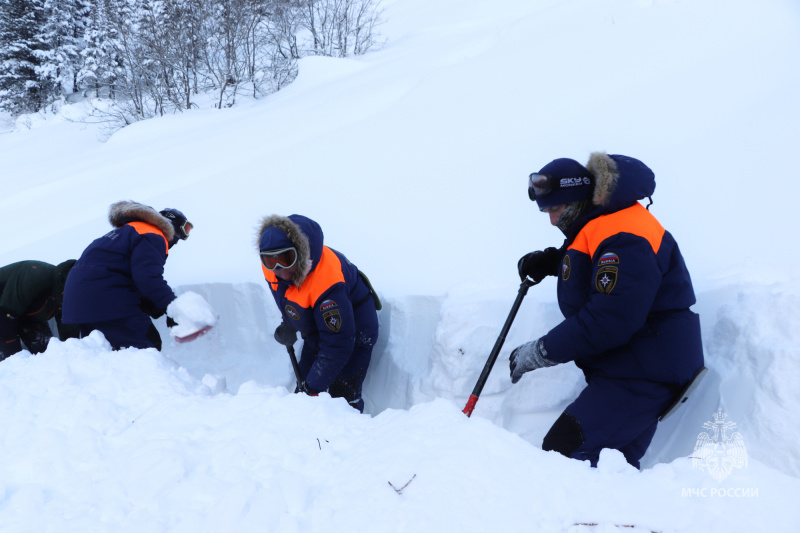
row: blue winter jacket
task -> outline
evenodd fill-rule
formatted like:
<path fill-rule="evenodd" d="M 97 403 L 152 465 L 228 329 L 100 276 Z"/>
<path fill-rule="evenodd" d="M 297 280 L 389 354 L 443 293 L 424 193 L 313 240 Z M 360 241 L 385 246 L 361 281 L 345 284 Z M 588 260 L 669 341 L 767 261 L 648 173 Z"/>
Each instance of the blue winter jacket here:
<path fill-rule="evenodd" d="M 151 208 L 134 202 L 119 202 L 111 206 L 109 219 L 114 229 L 91 243 L 85 250 L 71 271 L 65 287 L 62 315 L 64 323 L 89 324 L 128 317 L 142 313 L 140 305 L 145 297 L 156 308 L 163 311 L 176 298 L 174 293 L 163 277 L 164 267 L 169 252 L 169 242 L 174 241 L 174 230 L 170 222 Z"/>
<path fill-rule="evenodd" d="M 624 156 L 594 153 L 587 167 L 596 177 L 594 208 L 567 230 L 567 249 L 561 263 L 558 285 L 558 301 L 565 320 L 544 336 L 544 346 L 550 359 L 562 362 L 574 360 L 590 380 L 593 375 L 651 380 L 677 387 L 686 383 L 703 364 L 699 317 L 689 309 L 696 301 L 689 273 L 675 240 L 637 200 L 651 196 L 655 188 L 655 178 L 651 170 L 638 160 Z"/>
<path fill-rule="evenodd" d="M 285 322 L 301 333 L 304 342 L 300 363 L 302 376 L 312 391 L 326 391 L 335 379 L 362 375 L 366 372 L 370 350 L 358 350 L 357 346 L 374 345 L 378 332 L 377 316 L 371 293 L 356 267 L 342 254 L 324 245 L 322 228 L 314 221 L 301 215 L 269 216 L 262 221 L 259 242 L 260 251 L 294 246 L 298 252 L 298 268 L 291 282 L 284 281 L 262 266 L 262 271 Z"/>

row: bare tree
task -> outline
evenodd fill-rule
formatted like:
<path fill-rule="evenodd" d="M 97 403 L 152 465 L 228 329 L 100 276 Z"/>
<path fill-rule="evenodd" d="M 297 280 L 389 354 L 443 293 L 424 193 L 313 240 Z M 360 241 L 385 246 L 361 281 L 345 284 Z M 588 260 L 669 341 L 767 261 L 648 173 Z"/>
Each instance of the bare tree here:
<path fill-rule="evenodd" d="M 93 25 L 100 28 L 99 18 L 104 20 L 103 32 L 94 31 L 95 39 L 85 41 L 94 51 L 82 55 L 86 62 L 84 80 L 98 89 L 101 83 L 109 83 L 109 94 L 116 98 L 117 107 L 108 113 L 121 127 L 134 121 L 192 108 L 195 95 L 211 90 L 216 91 L 216 108 L 234 106 L 238 92 L 251 87 L 253 97 L 279 90 L 296 78 L 298 59 L 308 54 L 341 57 L 366 53 L 378 44 L 376 29 L 381 20 L 380 0 L 90 0 L 96 4 L 94 14 L 102 14 Z M 100 66 L 97 57 L 114 59 Z M 100 36 L 106 48 L 100 51 Z"/>
<path fill-rule="evenodd" d="M 382 11 L 379 6 L 379 0 L 305 0 L 302 9 L 302 24 L 311 34 L 311 52 L 315 54 L 336 57 L 344 57 L 364 54 L 377 44 L 375 29 L 381 22 Z"/>

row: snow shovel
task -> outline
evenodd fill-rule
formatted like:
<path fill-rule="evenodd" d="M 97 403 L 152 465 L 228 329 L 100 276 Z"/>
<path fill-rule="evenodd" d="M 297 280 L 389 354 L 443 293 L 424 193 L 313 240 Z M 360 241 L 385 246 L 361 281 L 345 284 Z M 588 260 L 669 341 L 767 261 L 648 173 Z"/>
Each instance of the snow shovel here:
<path fill-rule="evenodd" d="M 296 356 L 295 351 L 293 346 L 289 345 L 286 347 L 290 357 L 292 365 L 296 378 L 298 388 L 301 386 L 302 380 L 301 374 L 298 362 Z"/>
<path fill-rule="evenodd" d="M 205 335 L 208 331 L 212 329 L 213 325 L 207 325 L 192 333 L 188 334 L 184 336 L 175 336 L 174 338 L 176 342 L 181 343 L 185 343 L 190 342 L 201 336 Z"/>
<path fill-rule="evenodd" d="M 523 299 L 529 288 L 539 282 L 526 278 L 521 284 L 515 301 L 505 323 L 474 388 L 463 411 L 463 413 L 470 417 L 475 407 L 479 397 L 502 347 L 505 341 L 506 336 L 521 305 Z"/>
<path fill-rule="evenodd" d="M 690 395 L 695 391 L 705 376 L 708 370 L 704 365 L 700 368 L 693 377 L 682 389 L 671 404 L 665 409 L 659 417 L 659 421 L 663 421 L 673 414 L 688 400 Z"/>

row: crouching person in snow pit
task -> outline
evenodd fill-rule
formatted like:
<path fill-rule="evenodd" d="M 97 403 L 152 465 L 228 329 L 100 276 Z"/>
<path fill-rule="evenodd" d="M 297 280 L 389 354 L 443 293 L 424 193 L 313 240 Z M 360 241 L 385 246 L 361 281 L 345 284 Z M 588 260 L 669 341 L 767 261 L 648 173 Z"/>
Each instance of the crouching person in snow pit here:
<path fill-rule="evenodd" d="M 263 218 L 258 235 L 258 241 L 263 273 L 283 318 L 283 323 L 275 330 L 275 340 L 289 347 L 296 341 L 296 331 L 300 332 L 304 342 L 299 364 L 302 381 L 295 392 L 303 392 L 313 396 L 326 390 L 332 397 L 343 397 L 354 407 L 363 413 L 362 387 L 379 330 L 377 314 L 380 304 L 366 277 L 342 254 L 324 245 L 322 228 L 314 221 L 301 215 L 280 216 L 274 215 Z"/>
<path fill-rule="evenodd" d="M 79 325 L 82 337 L 94 330 L 100 330 L 115 350 L 129 347 L 161 349 L 161 338 L 151 319 L 162 317 L 176 297 L 173 291 L 163 277 L 164 268 L 169 252 L 178 241 L 187 239 L 193 226 L 179 210 L 167 209 L 158 212 L 148 206 L 130 201 L 122 201 L 110 205 L 109 220 L 114 229 L 91 243 L 85 250 L 73 268 L 67 280 L 64 297 L 63 322 Z M 170 318 L 167 325 L 174 325 Z"/>
<path fill-rule="evenodd" d="M 656 186 L 653 172 L 641 162 L 628 156 L 593 153 L 586 167 L 571 159 L 556 159 L 529 177 L 529 195 L 567 237 L 562 247 L 529 253 L 518 261 L 519 276 L 539 281 L 548 275 L 558 276 L 557 297 L 565 319 L 541 338 L 516 348 L 509 357 L 512 382 L 517 383 L 525 372 L 571 361 L 584 371 L 587 386 L 556 421 L 543 440 L 543 450 L 555 450 L 568 457 L 590 461 L 595 467 L 602 448 L 621 450 L 629 463 L 638 468 L 655 432 L 659 416 L 704 365 L 699 319 L 689 308 L 696 302 L 690 276 L 675 240 L 638 201 L 652 195 Z"/>
<path fill-rule="evenodd" d="M 60 340 L 79 335 L 77 327 L 64 324 L 62 320 L 62 305 L 65 282 L 70 271 L 76 261 L 72 258 L 56 266 L 44 262 L 31 260 L 18 262 L 0 268 L 0 361 L 22 350 L 23 346 L 32 353 L 42 353 L 53 335 L 49 323 L 50 318 L 55 319 Z"/>

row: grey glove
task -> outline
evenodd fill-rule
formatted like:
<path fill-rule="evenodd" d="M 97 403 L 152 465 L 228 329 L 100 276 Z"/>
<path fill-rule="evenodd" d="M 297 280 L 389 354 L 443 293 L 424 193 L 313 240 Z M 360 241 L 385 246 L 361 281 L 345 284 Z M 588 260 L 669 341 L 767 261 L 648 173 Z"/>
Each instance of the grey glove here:
<path fill-rule="evenodd" d="M 517 383 L 524 373 L 540 368 L 553 366 L 560 363 L 547 358 L 547 353 L 544 347 L 544 343 L 542 337 L 540 339 L 526 343 L 514 349 L 510 356 L 510 372 L 512 383 Z"/>
<path fill-rule="evenodd" d="M 292 346 L 296 342 L 297 338 L 297 333 L 295 329 L 284 321 L 277 327 L 274 333 L 274 337 L 276 341 L 285 346 Z"/>

